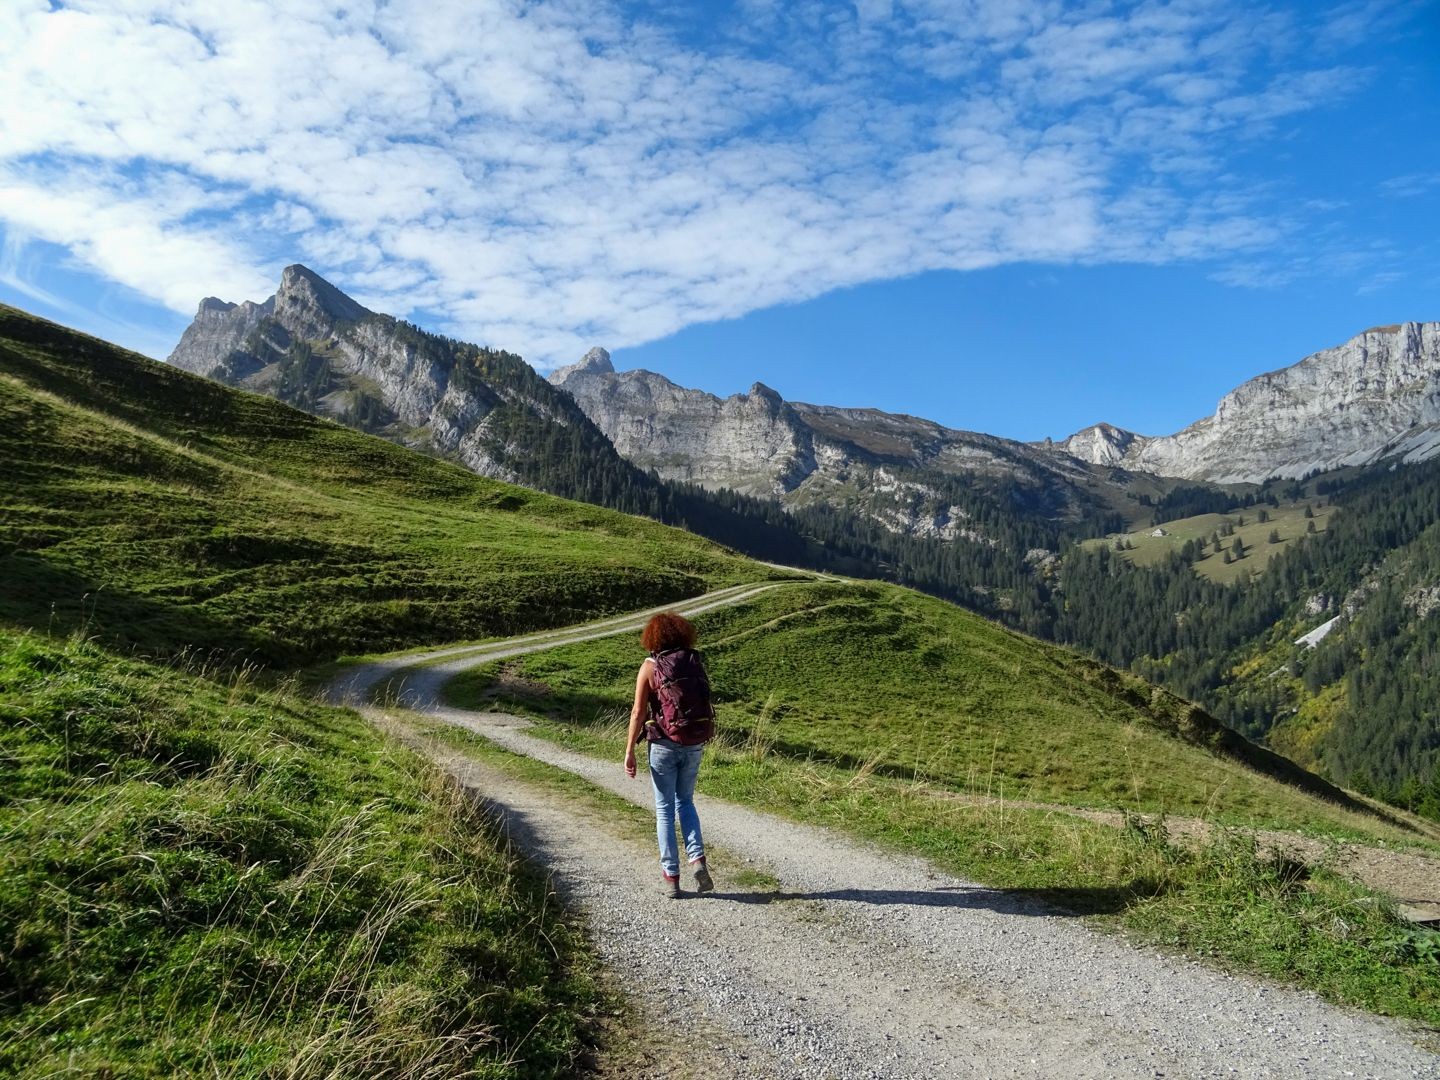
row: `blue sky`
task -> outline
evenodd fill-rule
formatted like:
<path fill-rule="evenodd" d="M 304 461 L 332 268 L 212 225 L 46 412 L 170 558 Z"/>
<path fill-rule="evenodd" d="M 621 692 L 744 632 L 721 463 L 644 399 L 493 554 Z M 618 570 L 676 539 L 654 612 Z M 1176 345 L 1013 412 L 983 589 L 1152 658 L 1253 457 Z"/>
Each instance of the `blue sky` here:
<path fill-rule="evenodd" d="M 8 1 L 0 67 L 0 299 L 163 357 L 204 295 L 258 300 L 272 292 L 283 265 L 303 261 L 364 302 L 445 333 L 519 352 L 545 371 L 603 343 L 620 367 L 643 366 L 722 395 L 762 380 L 793 400 L 878 407 L 1017 438 L 1060 437 L 1099 419 L 1149 433 L 1168 433 L 1210 411 L 1226 389 L 1381 323 L 1440 319 L 1440 20 L 1436 5 L 1388 0 L 1263 5 L 1215 0 L 1066 4 L 1042 0 L 900 0 L 613 4 L 589 0 L 403 0 L 366 4 L 181 0 Z"/>

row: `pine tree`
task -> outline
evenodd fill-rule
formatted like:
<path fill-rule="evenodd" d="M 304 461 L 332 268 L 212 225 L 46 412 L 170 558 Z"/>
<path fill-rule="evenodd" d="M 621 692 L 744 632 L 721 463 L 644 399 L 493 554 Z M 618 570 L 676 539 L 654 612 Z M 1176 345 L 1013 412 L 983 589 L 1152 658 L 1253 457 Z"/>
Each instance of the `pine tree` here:
<path fill-rule="evenodd" d="M 1281 542 L 1281 538 L 1278 529 L 1272 529 L 1269 534 L 1268 539 L 1268 543 L 1273 544 L 1277 544 Z"/>

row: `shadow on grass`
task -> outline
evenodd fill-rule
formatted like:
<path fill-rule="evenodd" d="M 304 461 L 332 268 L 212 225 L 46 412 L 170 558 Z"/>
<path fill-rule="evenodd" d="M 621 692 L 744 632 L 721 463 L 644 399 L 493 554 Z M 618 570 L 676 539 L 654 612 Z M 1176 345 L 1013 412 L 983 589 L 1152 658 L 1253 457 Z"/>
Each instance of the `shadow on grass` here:
<path fill-rule="evenodd" d="M 107 643 L 132 647 L 148 654 L 166 656 L 197 649 L 225 654 L 242 654 L 269 662 L 284 659 L 280 644 L 262 635 L 240 630 L 193 607 L 163 602 L 106 584 L 75 569 L 28 552 L 16 551 L 0 559 L 0 572 L 7 585 L 0 593 L 0 622 L 57 635 L 81 633 Z"/>

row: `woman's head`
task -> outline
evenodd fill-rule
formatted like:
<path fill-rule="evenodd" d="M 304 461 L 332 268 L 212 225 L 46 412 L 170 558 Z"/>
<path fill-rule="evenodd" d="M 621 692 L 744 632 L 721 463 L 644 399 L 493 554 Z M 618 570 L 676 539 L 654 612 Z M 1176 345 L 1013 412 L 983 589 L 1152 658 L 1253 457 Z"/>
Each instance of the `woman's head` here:
<path fill-rule="evenodd" d="M 656 653 L 679 648 L 690 649 L 694 647 L 696 636 L 695 628 L 687 619 L 673 612 L 663 612 L 652 617 L 646 625 L 642 633 L 642 646 L 647 652 Z"/>

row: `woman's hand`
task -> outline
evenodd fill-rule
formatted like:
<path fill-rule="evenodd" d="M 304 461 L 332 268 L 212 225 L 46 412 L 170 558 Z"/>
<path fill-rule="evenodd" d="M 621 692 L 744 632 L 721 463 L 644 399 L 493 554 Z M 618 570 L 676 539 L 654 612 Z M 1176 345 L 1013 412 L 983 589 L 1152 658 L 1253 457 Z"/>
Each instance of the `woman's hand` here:
<path fill-rule="evenodd" d="M 627 748 L 624 758 L 624 769 L 629 777 L 634 778 L 637 771 L 635 751 L 633 745 Z"/>

